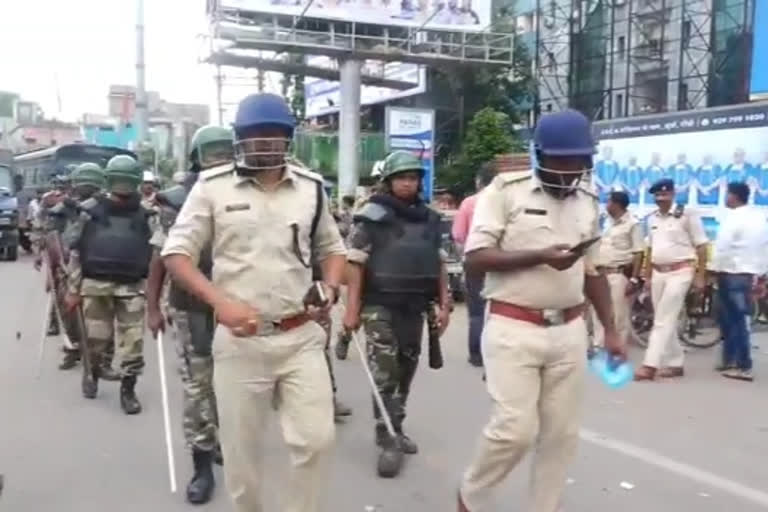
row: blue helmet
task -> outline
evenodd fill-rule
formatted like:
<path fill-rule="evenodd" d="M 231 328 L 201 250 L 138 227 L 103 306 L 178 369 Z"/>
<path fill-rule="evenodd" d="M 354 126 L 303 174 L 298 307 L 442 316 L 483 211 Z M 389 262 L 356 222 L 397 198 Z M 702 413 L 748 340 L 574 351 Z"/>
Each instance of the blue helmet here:
<path fill-rule="evenodd" d="M 596 145 L 592 135 L 591 124 L 587 117 L 575 110 L 569 109 L 563 111 L 542 116 L 535 129 L 534 136 L 534 150 L 542 155 L 551 156 L 593 156 L 596 152 Z"/>
<path fill-rule="evenodd" d="M 240 135 L 242 130 L 254 127 L 267 125 L 283 127 L 289 132 L 289 138 L 292 138 L 296 123 L 294 116 L 285 100 L 278 95 L 266 93 L 250 94 L 239 103 L 233 127 L 236 135 Z"/>

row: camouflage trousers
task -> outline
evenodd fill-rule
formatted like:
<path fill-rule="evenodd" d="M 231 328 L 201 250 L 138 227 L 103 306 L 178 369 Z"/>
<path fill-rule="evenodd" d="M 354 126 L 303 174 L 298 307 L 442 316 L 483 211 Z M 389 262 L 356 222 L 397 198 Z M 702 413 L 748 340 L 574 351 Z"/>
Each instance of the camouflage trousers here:
<path fill-rule="evenodd" d="M 216 398 L 213 386 L 213 359 L 211 351 L 214 327 L 213 313 L 186 311 L 170 307 L 169 312 L 174 326 L 177 352 L 181 365 L 181 372 L 183 387 L 183 431 L 188 448 L 195 448 L 202 451 L 213 451 L 217 445 L 218 418 Z"/>
<path fill-rule="evenodd" d="M 369 365 L 379 392 L 396 430 L 401 429 L 406 415 L 406 405 L 412 382 L 418 367 L 424 324 L 424 315 L 422 311 L 371 305 L 362 307 L 362 321 L 367 341 L 366 348 Z M 385 424 L 374 400 L 374 415 L 379 425 Z"/>
<path fill-rule="evenodd" d="M 143 295 L 124 296 L 102 295 L 85 295 L 83 299 L 83 311 L 88 338 L 88 350 L 92 364 L 96 366 L 101 366 L 110 360 L 110 345 L 114 344 L 120 363 L 120 371 L 123 376 L 136 376 L 141 374 L 144 367 L 143 346 L 145 299 Z"/>
<path fill-rule="evenodd" d="M 326 334 L 326 338 L 324 348 L 324 355 L 329 371 L 333 393 L 336 394 L 337 388 L 334 372 L 331 356 L 330 356 L 332 324 L 330 314 L 326 315 L 322 315 L 316 322 L 322 327 Z"/>

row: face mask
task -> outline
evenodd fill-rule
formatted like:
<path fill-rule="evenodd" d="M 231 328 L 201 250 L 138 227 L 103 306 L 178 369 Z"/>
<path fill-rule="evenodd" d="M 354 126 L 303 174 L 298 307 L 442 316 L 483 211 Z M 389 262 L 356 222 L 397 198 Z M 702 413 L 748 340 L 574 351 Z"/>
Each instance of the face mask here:
<path fill-rule="evenodd" d="M 288 150 L 291 140 L 286 138 L 251 138 L 237 141 L 235 144 L 235 160 L 239 168 L 255 171 L 273 170 L 282 168 L 285 164 L 285 159 L 288 154 Z"/>

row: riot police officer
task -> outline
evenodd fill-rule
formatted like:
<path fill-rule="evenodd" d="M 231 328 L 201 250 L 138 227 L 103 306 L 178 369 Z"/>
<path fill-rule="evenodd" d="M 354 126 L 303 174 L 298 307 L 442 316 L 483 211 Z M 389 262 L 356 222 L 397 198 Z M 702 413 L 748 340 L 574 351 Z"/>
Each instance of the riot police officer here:
<path fill-rule="evenodd" d="M 70 176 L 72 184 L 72 197 L 66 197 L 47 211 L 49 215 L 53 229 L 46 237 L 48 260 L 52 265 L 52 272 L 56 284 L 57 295 L 60 299 L 59 309 L 70 343 L 64 343 L 64 359 L 58 368 L 65 370 L 75 367 L 80 357 L 80 352 L 77 345 L 82 337 L 80 326 L 75 313 L 66 311 L 63 300 L 66 294 L 65 277 L 65 270 L 69 260 L 69 246 L 67 239 L 72 227 L 76 224 L 83 201 L 87 200 L 102 189 L 105 183 L 104 173 L 98 165 L 93 163 L 84 163 L 77 167 Z"/>
<path fill-rule="evenodd" d="M 213 386 L 213 359 L 211 351 L 214 325 L 213 311 L 209 305 L 187 292 L 177 284 L 172 282 L 169 295 L 170 315 L 176 332 L 177 352 L 181 360 L 184 405 L 183 410 L 183 426 L 186 442 L 193 454 L 194 474 L 187 487 L 187 500 L 195 505 L 209 502 L 214 486 L 214 476 L 212 470 L 212 461 L 221 455 L 217 453 L 218 414 Z M 193 135 L 190 172 L 184 184 L 159 192 L 156 197 L 160 210 L 160 229 L 156 230 L 151 241 L 155 249 L 147 285 L 148 325 L 154 335 L 165 326 L 160 304 L 160 299 L 166 275 L 165 267 L 159 253 L 165 242 L 168 232 L 200 172 L 223 165 L 231 166 L 234 159 L 233 138 L 231 130 L 216 126 L 204 126 Z M 211 245 L 207 244 L 201 252 L 198 265 L 201 272 L 210 280 L 212 266 Z"/>
<path fill-rule="evenodd" d="M 203 172 L 190 192 L 168 236 L 161 255 L 175 282 L 214 308 L 217 320 L 213 343 L 214 380 L 220 423 L 219 434 L 225 461 L 224 473 L 235 510 L 245 512 L 262 509 L 262 475 L 266 467 L 261 459 L 267 417 L 276 403 L 284 438 L 291 454 L 290 488 L 276 492 L 286 501 L 280 509 L 286 512 L 320 512 L 334 434 L 332 389 L 324 355 L 325 331 L 312 320 L 313 309 L 306 306 L 307 291 L 321 286 L 326 296 L 324 312 L 335 301 L 345 265 L 345 247 L 328 208 L 322 177 L 286 162 L 296 122 L 285 100 L 273 94 L 255 94 L 242 99 L 234 121 L 236 165 L 219 167 Z M 209 281 L 197 266 L 202 248 L 212 244 L 213 282 Z M 322 270 L 322 283 L 312 283 L 311 258 L 314 254 Z"/>
<path fill-rule="evenodd" d="M 72 311 L 82 302 L 87 334 L 87 347 L 92 374 L 83 373 L 82 391 L 85 398 L 96 398 L 102 362 L 107 346 L 115 336 L 121 364 L 120 404 L 125 414 L 138 414 L 142 409 L 135 393 L 136 382 L 144 367 L 143 340 L 145 303 L 143 293 L 151 255 L 150 241 L 151 236 L 150 213 L 142 207 L 137 189 L 141 181 L 141 172 L 136 161 L 128 155 L 117 155 L 108 162 L 106 173 L 108 195 L 96 201 L 82 213 L 71 237 L 71 253 L 68 277 L 67 306 Z"/>
<path fill-rule="evenodd" d="M 378 388 L 397 435 L 396 439 L 390 438 L 379 410 L 375 408 L 376 423 L 375 432 L 376 444 L 382 448 L 378 463 L 378 474 L 383 477 L 395 477 L 402 467 L 403 453 L 416 454 L 419 448 L 403 431 L 406 403 L 418 365 L 425 313 L 433 300 L 439 298 L 440 307 L 439 322 L 442 329 L 446 329 L 450 314 L 450 306 L 444 257 L 441 253 L 440 216 L 428 207 L 420 196 L 424 171 L 421 161 L 414 154 L 399 150 L 387 156 L 382 171 L 382 192 L 369 198 L 368 202 L 354 217 L 354 225 L 348 239 L 348 297 L 343 325 L 347 331 L 355 331 L 363 323 L 367 337 L 369 363 Z"/>

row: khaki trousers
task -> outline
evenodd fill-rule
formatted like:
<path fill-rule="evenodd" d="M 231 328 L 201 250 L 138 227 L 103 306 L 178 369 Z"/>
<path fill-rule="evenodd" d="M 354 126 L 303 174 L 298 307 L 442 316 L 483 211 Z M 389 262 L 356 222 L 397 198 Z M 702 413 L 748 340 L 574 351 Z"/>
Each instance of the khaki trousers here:
<path fill-rule="evenodd" d="M 316 323 L 310 322 L 301 327 L 271 336 L 246 338 L 235 338 L 226 327 L 219 325 L 216 330 L 213 344 L 215 392 L 217 396 L 220 426 L 219 434 L 225 462 L 224 469 L 226 484 L 236 512 L 263 512 L 262 490 L 263 474 L 266 467 L 262 457 L 267 418 L 271 415 L 274 400 L 277 406 L 283 437 L 289 449 L 292 467 L 288 481 L 278 489 L 267 489 L 279 497 L 282 504 L 279 509 L 284 512 L 319 512 L 322 508 L 329 471 L 331 449 L 334 438 L 333 403 L 329 372 L 323 353 L 326 332 Z"/>
<path fill-rule="evenodd" d="M 606 276 L 608 282 L 613 308 L 615 325 L 621 340 L 626 344 L 628 344 L 631 327 L 631 296 L 626 296 L 626 292 L 629 281 L 623 273 L 613 273 Z M 600 347 L 604 347 L 604 328 L 597 315 L 594 307 L 589 307 L 592 314 L 592 322 L 594 333 L 594 344 Z"/>
<path fill-rule="evenodd" d="M 473 461 L 465 472 L 461 489 L 462 498 L 471 512 L 480 512 L 490 505 L 492 492 L 516 466 L 531 447 L 536 446 L 532 471 L 529 512 L 555 512 L 558 508 L 566 481 L 566 472 L 577 448 L 583 398 L 586 362 L 587 336 L 585 324 L 582 317 L 562 326 L 544 327 L 495 315 L 489 315 L 483 334 L 482 345 L 489 393 L 493 402 L 491 418 L 484 430 Z"/>
<path fill-rule="evenodd" d="M 679 316 L 684 306 L 686 296 L 691 286 L 695 270 L 691 267 L 669 272 L 663 272 L 653 271 L 651 285 L 651 295 L 654 312 L 654 324 L 650 334 L 648 347 L 645 354 L 644 365 L 652 368 L 671 367 L 682 367 L 684 363 L 684 352 L 678 338 L 677 328 Z"/>

